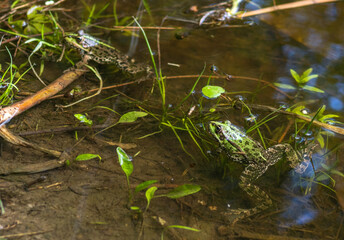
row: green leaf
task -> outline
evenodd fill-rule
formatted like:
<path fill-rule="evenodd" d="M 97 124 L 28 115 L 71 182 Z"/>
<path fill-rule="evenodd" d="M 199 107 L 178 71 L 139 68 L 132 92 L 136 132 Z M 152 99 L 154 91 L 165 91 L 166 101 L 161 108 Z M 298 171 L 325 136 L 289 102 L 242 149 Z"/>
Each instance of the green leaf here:
<path fill-rule="evenodd" d="M 199 231 L 201 230 L 190 227 L 179 225 L 171 225 L 166 227 L 171 228 L 177 228 L 187 230 L 198 232 L 201 232 Z"/>
<path fill-rule="evenodd" d="M 305 70 L 301 76 L 300 78 L 302 79 L 307 77 L 312 73 L 313 69 L 312 68 L 308 68 L 310 69 Z"/>
<path fill-rule="evenodd" d="M 134 211 L 140 211 L 140 208 L 137 206 L 131 206 L 130 209 Z"/>
<path fill-rule="evenodd" d="M 300 83 L 306 83 L 312 79 L 316 78 L 319 76 L 316 74 L 308 76 L 304 78 L 302 78 L 300 79 Z"/>
<path fill-rule="evenodd" d="M 293 86 L 288 84 L 276 83 L 274 83 L 274 85 L 280 88 L 287 89 L 293 89 L 291 90 L 297 89 Z"/>
<path fill-rule="evenodd" d="M 95 158 L 99 158 L 100 161 L 101 159 L 100 155 L 90 154 L 81 154 L 77 156 L 75 160 L 76 161 L 85 161 L 90 160 Z"/>
<path fill-rule="evenodd" d="M 321 148 L 324 148 L 325 145 L 323 136 L 319 134 L 316 139 L 319 143 Z"/>
<path fill-rule="evenodd" d="M 154 186 L 150 188 L 146 191 L 145 195 L 147 200 L 147 204 L 146 209 L 148 209 L 152 198 L 154 197 L 155 192 L 158 188 Z"/>
<path fill-rule="evenodd" d="M 318 116 L 323 116 L 323 114 L 326 109 L 326 105 L 323 105 L 319 111 L 318 114 Z"/>
<path fill-rule="evenodd" d="M 138 118 L 143 117 L 149 114 L 146 114 L 148 113 L 137 111 L 131 111 L 133 112 L 129 112 L 121 116 L 121 117 L 118 122 L 119 123 L 128 123 L 136 121 Z"/>
<path fill-rule="evenodd" d="M 30 7 L 27 12 L 27 15 L 28 19 L 33 18 L 36 16 L 37 12 L 42 10 L 43 9 L 42 7 L 38 5 L 33 5 L 35 6 Z"/>
<path fill-rule="evenodd" d="M 296 73 L 297 72 L 292 69 L 290 69 L 290 72 L 293 77 L 297 83 L 298 82 L 300 81 L 300 76 Z"/>
<path fill-rule="evenodd" d="M 159 196 L 163 196 L 174 199 L 182 197 L 189 195 L 190 195 L 197 192 L 201 190 L 201 188 L 199 185 L 183 184 L 185 185 L 179 186 L 177 187 L 166 194 L 164 194 Z"/>
<path fill-rule="evenodd" d="M 334 169 L 330 171 L 332 172 L 330 173 L 338 175 L 342 177 L 344 177 L 344 174 L 341 172 L 335 169 Z"/>
<path fill-rule="evenodd" d="M 323 181 L 329 179 L 329 175 L 325 174 L 322 174 L 315 179 L 318 181 Z"/>
<path fill-rule="evenodd" d="M 313 92 L 324 93 L 324 91 L 318 88 L 312 86 L 306 85 L 303 87 L 302 86 L 303 89 L 308 90 Z"/>
<path fill-rule="evenodd" d="M 155 180 L 150 180 L 148 181 L 142 182 L 142 183 L 138 185 L 135 189 L 135 193 L 136 193 L 142 190 L 147 188 L 149 186 L 159 181 Z"/>
<path fill-rule="evenodd" d="M 84 123 L 89 126 L 92 126 L 93 125 L 93 121 L 88 119 L 85 115 L 81 114 L 74 114 L 74 115 L 80 122 Z"/>
<path fill-rule="evenodd" d="M 37 45 L 30 55 L 34 54 L 36 52 L 41 48 L 43 44 L 42 41 L 39 41 Z"/>
<path fill-rule="evenodd" d="M 329 120 L 331 118 L 338 118 L 339 116 L 340 115 L 332 114 L 328 114 L 326 115 L 325 115 L 320 118 L 319 117 L 319 121 L 324 122 L 327 120 Z"/>
<path fill-rule="evenodd" d="M 56 46 L 40 39 L 34 38 L 32 38 L 24 42 L 24 44 L 30 43 L 36 41 L 40 43 L 48 46 L 54 48 L 56 48 Z M 34 53 L 35 52 L 42 46 L 38 45 L 40 47 L 37 49 L 35 49 Z M 26 35 L 21 35 L 24 36 Z M 32 56 L 32 53 L 31 54 Z"/>
<path fill-rule="evenodd" d="M 120 166 L 126 175 L 128 179 L 129 177 L 133 171 L 133 165 L 130 158 L 122 148 L 118 147 L 117 147 L 116 151 L 118 156 Z"/>
<path fill-rule="evenodd" d="M 149 5 L 147 1 L 145 0 L 143 0 L 143 3 L 146 10 L 149 16 L 150 15 L 151 16 L 150 6 Z"/>
<path fill-rule="evenodd" d="M 211 99 L 219 97 L 221 94 L 225 92 L 225 91 L 222 87 L 218 86 L 214 86 L 208 85 L 202 88 L 202 92 L 204 96 Z"/>
<path fill-rule="evenodd" d="M 300 105 L 300 106 L 295 107 L 291 109 L 291 108 L 286 109 L 289 110 L 289 111 L 294 113 L 301 114 L 301 111 L 306 107 L 304 105 Z"/>

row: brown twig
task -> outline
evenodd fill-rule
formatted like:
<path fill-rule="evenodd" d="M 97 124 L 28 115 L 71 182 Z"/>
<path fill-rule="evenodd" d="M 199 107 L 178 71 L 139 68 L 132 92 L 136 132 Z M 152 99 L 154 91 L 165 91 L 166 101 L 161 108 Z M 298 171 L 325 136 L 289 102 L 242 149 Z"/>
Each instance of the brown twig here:
<path fill-rule="evenodd" d="M 31 236 L 45 233 L 53 231 L 54 230 L 47 230 L 45 231 L 30 232 L 24 233 L 13 234 L 5 235 L 1 235 L 0 238 L 2 239 L 13 238 L 17 238 L 27 236 Z"/>
<path fill-rule="evenodd" d="M 61 156 L 62 152 L 57 151 L 44 148 L 34 143 L 29 142 L 22 138 L 14 134 L 7 129 L 5 125 L 4 125 L 0 127 L 0 136 L 2 137 L 9 142 L 15 145 L 27 146 L 41 151 L 49 154 L 53 156 L 58 158 Z"/>
<path fill-rule="evenodd" d="M 283 132 L 281 136 L 278 140 L 278 143 L 282 143 L 282 142 L 286 135 L 289 131 L 294 121 L 291 119 L 290 119 L 287 126 L 286 127 Z"/>
<path fill-rule="evenodd" d="M 65 165 L 65 160 L 67 160 L 67 157 L 66 159 L 56 160 L 51 160 L 33 164 L 22 165 L 20 164 L 2 164 L 0 167 L 0 175 L 21 174 L 32 174 L 39 173 L 59 168 Z"/>
<path fill-rule="evenodd" d="M 265 8 L 247 12 L 240 14 L 239 14 L 235 17 L 242 18 L 259 15 L 273 12 L 278 11 L 291 9 L 296 8 L 313 5 L 318 4 L 328 3 L 333 2 L 337 2 L 340 0 L 302 0 L 304 1 L 300 1 L 289 3 L 277 5 L 270 7 Z"/>
<path fill-rule="evenodd" d="M 241 79 L 245 80 L 261 82 L 265 84 L 274 89 L 283 95 L 290 99 L 293 99 L 293 97 L 291 96 L 279 89 L 269 82 L 261 79 L 250 77 L 239 76 L 235 76 L 231 75 L 230 78 L 233 79 Z M 170 79 L 187 78 L 197 78 L 201 76 L 198 75 L 182 75 L 178 76 L 167 76 L 166 79 Z M 227 79 L 228 81 L 228 76 L 223 76 L 219 75 L 217 76 L 211 75 L 213 76 L 207 75 L 202 75 L 201 77 L 204 78 L 208 78 L 210 77 L 220 79 Z"/>
<path fill-rule="evenodd" d="M 9 121 L 15 116 L 42 102 L 43 101 L 54 95 L 62 90 L 85 73 L 85 72 L 89 71 L 85 67 L 81 67 L 76 69 L 65 72 L 65 73 L 53 82 L 44 88 L 33 95 L 11 105 L 0 110 L 0 126 L 4 125 Z M 78 63 L 78 65 L 82 65 L 82 63 Z"/>
<path fill-rule="evenodd" d="M 163 26 L 158 27 L 154 26 L 149 27 L 145 26 L 147 27 L 142 27 L 142 29 L 147 30 L 171 30 L 182 29 L 182 27 L 161 27 Z M 136 30 L 140 30 L 140 28 L 136 26 L 114 26 L 110 29 L 121 30 L 130 30 L 134 31 Z"/>
<path fill-rule="evenodd" d="M 248 107 L 253 109 L 260 110 L 269 111 L 273 112 L 280 113 L 292 116 L 296 118 L 301 119 L 307 122 L 312 122 L 312 124 L 316 126 L 321 127 L 334 132 L 338 134 L 344 135 L 344 129 L 340 127 L 335 126 L 317 121 L 317 120 L 312 121 L 312 118 L 307 116 L 300 115 L 292 112 L 282 111 L 284 110 L 279 110 L 273 107 L 260 105 L 254 104 L 247 104 Z"/>
<path fill-rule="evenodd" d="M 265 234 L 257 233 L 257 231 L 249 231 L 243 228 L 240 228 L 236 225 L 235 227 L 225 226 L 219 226 L 218 231 L 221 236 L 228 235 L 231 237 L 240 238 L 255 239 L 259 240 L 260 239 L 264 239 L 264 240 L 268 239 L 281 240 L 309 240 L 312 238 L 303 238 L 288 236 L 283 236 L 271 234 Z"/>
<path fill-rule="evenodd" d="M 124 83 L 113 85 L 105 87 L 102 88 L 102 91 L 105 90 L 121 87 L 129 85 L 136 83 L 139 83 L 148 79 L 141 80 L 143 79 L 139 79 L 139 80 L 132 81 Z M 97 89 L 99 88 L 95 88 L 95 89 L 88 90 L 78 93 L 78 95 L 82 95 L 84 93 L 91 93 L 99 90 Z M 53 99 L 60 98 L 65 96 L 65 94 L 58 94 L 60 95 L 55 95 L 49 98 L 49 99 Z"/>

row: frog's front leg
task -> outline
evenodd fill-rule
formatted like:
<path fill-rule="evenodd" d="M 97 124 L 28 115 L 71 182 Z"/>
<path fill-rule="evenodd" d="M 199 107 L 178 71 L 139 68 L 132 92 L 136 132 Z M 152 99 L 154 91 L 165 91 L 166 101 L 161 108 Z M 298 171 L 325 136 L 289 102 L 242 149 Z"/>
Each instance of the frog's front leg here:
<path fill-rule="evenodd" d="M 268 195 L 262 190 L 257 186 L 253 184 L 267 169 L 269 165 L 265 162 L 260 162 L 248 165 L 243 172 L 240 177 L 240 181 L 239 185 L 241 189 L 247 193 L 250 197 L 250 198 L 255 200 L 256 206 L 252 208 L 246 209 L 240 209 L 242 208 L 237 209 L 229 210 L 224 214 L 229 217 L 230 222 L 233 224 L 239 220 L 255 214 L 268 208 L 272 205 L 272 201 Z"/>

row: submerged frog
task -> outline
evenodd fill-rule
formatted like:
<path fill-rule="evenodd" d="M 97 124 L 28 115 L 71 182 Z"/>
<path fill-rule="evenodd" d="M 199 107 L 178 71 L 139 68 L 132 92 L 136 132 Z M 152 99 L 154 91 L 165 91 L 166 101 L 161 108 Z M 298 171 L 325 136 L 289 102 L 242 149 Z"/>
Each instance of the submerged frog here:
<path fill-rule="evenodd" d="M 288 161 L 291 167 L 295 169 L 295 171 L 301 174 L 306 170 L 310 162 L 309 158 L 305 156 L 305 158 L 298 156 L 297 152 L 292 148 L 290 144 L 279 144 L 271 147 L 265 150 L 258 142 L 250 138 L 243 132 L 228 121 L 223 123 L 214 121 L 209 124 L 210 131 L 225 150 L 231 160 L 244 164 L 245 168 L 240 177 L 239 187 L 243 190 L 256 202 L 256 206 L 249 209 L 235 209 L 225 213 L 225 215 L 231 215 L 229 216 L 238 215 L 230 222 L 234 223 L 239 220 L 262 211 L 268 208 L 272 205 L 272 201 L 269 196 L 265 192 L 255 185 L 255 181 L 263 174 L 266 172 L 269 166 L 273 165 L 280 160 L 284 158 Z"/>
<path fill-rule="evenodd" d="M 122 53 L 115 48 L 81 31 L 80 30 L 78 34 L 70 33 L 65 37 L 65 40 L 68 45 L 80 51 L 84 62 L 89 62 L 87 61 L 92 60 L 100 64 L 114 64 L 121 70 L 125 73 L 135 76 L 139 73 L 143 73 L 145 72 L 150 74 L 150 70 L 149 67 L 145 67 L 135 64 L 129 60 L 128 56 Z"/>

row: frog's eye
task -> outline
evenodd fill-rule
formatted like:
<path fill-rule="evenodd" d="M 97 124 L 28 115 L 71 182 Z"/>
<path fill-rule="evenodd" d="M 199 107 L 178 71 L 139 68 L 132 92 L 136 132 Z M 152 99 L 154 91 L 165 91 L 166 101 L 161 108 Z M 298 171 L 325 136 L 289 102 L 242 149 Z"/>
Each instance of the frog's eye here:
<path fill-rule="evenodd" d="M 215 124 L 215 132 L 220 133 L 222 133 L 222 127 L 218 125 Z"/>

